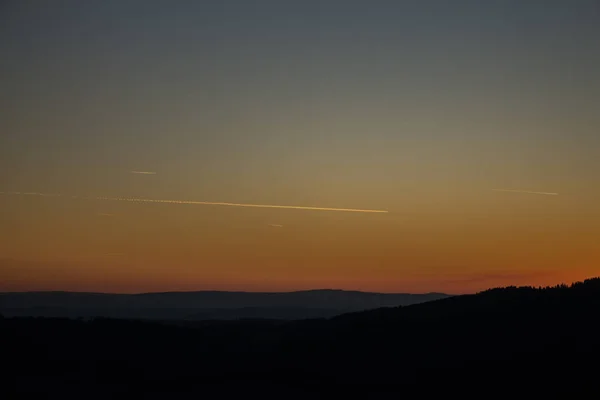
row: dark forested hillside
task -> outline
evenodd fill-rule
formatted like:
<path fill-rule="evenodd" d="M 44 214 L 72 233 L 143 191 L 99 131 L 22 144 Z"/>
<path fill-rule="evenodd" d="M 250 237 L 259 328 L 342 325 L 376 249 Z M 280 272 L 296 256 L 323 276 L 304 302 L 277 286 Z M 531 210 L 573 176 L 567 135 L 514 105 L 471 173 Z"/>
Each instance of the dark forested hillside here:
<path fill-rule="evenodd" d="M 107 396 L 119 392 L 127 392 L 134 396 L 175 397 L 179 394 L 200 394 L 215 390 L 223 396 L 233 390 L 249 391 L 256 388 L 258 395 L 290 398 L 313 391 L 335 390 L 337 394 L 385 391 L 405 393 L 409 390 L 496 393 L 502 389 L 558 392 L 567 387 L 572 397 L 584 389 L 598 392 L 594 385 L 600 358 L 600 282 L 599 278 L 572 285 L 549 288 L 504 288 L 408 306 L 353 313 L 331 318 L 287 322 L 271 320 L 148 322 L 129 320 L 96 319 L 91 321 L 32 318 L 3 318 L 0 322 L 3 364 L 9 366 L 3 376 L 13 394 L 84 394 L 86 398 Z"/>

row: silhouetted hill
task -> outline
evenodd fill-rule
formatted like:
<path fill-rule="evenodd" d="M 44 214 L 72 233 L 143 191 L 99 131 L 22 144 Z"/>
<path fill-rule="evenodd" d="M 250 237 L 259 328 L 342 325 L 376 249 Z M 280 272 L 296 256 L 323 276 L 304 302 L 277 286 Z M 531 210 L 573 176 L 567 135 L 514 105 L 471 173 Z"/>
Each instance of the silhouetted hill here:
<path fill-rule="evenodd" d="M 403 307 L 393 307 L 346 314 L 332 318 L 297 321 L 256 320 L 238 321 L 173 321 L 161 322 L 100 319 L 80 321 L 66 319 L 0 318 L 0 342 L 9 344 L 3 354 L 4 364 L 10 366 L 4 377 L 15 393 L 84 393 L 99 398 L 122 392 L 137 397 L 170 398 L 215 393 L 226 397 L 238 389 L 242 395 L 281 398 L 328 393 L 327 397 L 354 396 L 384 392 L 406 396 L 431 394 L 488 397 L 498 397 L 503 390 L 506 395 L 556 398 L 562 389 L 566 398 L 595 398 L 600 392 L 596 383 L 600 352 L 598 316 L 600 312 L 600 282 L 599 278 L 572 285 L 549 288 L 503 288 Z"/>
<path fill-rule="evenodd" d="M 7 316 L 65 317 L 69 318 L 94 317 L 157 319 L 231 319 L 252 317 L 257 318 L 299 319 L 328 317 L 348 312 L 391 306 L 409 305 L 449 297 L 441 293 L 418 294 L 387 294 L 337 290 L 313 290 L 305 291 L 278 293 L 227 292 L 213 291 L 151 293 L 143 294 L 112 294 L 94 293 L 48 292 L 0 293 L 0 312 Z"/>

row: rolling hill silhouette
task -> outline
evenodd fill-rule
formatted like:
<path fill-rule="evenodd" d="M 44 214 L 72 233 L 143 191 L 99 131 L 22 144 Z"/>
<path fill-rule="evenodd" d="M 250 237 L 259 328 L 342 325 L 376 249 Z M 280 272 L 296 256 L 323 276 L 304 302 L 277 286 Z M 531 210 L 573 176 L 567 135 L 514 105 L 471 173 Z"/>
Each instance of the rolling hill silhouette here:
<path fill-rule="evenodd" d="M 151 396 L 158 398 L 206 394 L 213 390 L 221 396 L 237 393 L 248 395 L 252 389 L 262 397 L 293 397 L 328 393 L 332 397 L 390 392 L 398 394 L 455 393 L 488 397 L 506 391 L 523 396 L 531 392 L 536 398 L 550 394 L 553 399 L 563 389 L 570 398 L 577 397 L 585 390 L 586 398 L 599 393 L 596 382 L 600 352 L 598 315 L 600 311 L 600 277 L 571 285 L 548 288 L 510 287 L 401 307 L 392 307 L 346 314 L 327 319 L 288 321 L 134 321 L 99 318 L 89 321 L 40 318 L 0 318 L 1 343 L 9 343 L 3 354 L 3 362 L 10 367 L 5 375 L 12 391 L 17 394 L 82 393 L 99 398 L 118 393 L 129 393 L 132 397 Z"/>
<path fill-rule="evenodd" d="M 50 292 L 0 293 L 0 312 L 6 316 L 79 317 L 103 317 L 137 319 L 188 320 L 257 318 L 282 319 L 326 318 L 348 312 L 394 306 L 409 305 L 449 297 L 448 295 L 439 293 L 415 294 L 389 294 L 336 290 L 311 290 L 305 291 L 274 293 L 234 292 L 214 291 L 150 293 L 140 294 L 123 294 Z"/>

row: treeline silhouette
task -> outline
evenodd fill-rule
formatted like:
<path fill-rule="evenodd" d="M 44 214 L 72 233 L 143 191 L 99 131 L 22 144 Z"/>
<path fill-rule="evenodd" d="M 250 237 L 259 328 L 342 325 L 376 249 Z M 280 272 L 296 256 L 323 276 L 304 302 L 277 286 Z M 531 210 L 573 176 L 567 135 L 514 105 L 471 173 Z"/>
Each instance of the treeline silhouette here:
<path fill-rule="evenodd" d="M 596 384 L 600 358 L 600 277 L 573 284 L 542 288 L 508 287 L 402 307 L 385 308 L 342 315 L 335 318 L 291 321 L 263 320 L 215 321 L 172 321 L 156 322 L 99 318 L 88 320 L 40 318 L 0 318 L 0 329 L 5 388 L 15 396 L 72 395 L 87 398 L 104 398 L 118 393 L 137 398 L 167 398 L 215 393 L 222 397 L 234 393 L 248 395 L 254 390 L 262 397 L 288 398 L 323 393 L 335 397 L 379 392 L 414 393 L 478 393 L 483 398 L 507 389 L 524 396 L 529 389 L 538 397 L 547 392 L 555 395 L 563 388 L 571 399 L 581 393 L 600 395 L 600 385 Z"/>

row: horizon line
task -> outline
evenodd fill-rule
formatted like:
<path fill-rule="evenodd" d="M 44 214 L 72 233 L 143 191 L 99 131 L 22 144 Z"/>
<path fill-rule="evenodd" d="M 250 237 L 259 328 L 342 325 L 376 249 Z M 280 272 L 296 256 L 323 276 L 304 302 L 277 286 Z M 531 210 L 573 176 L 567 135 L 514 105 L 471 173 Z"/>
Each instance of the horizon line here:
<path fill-rule="evenodd" d="M 122 295 L 130 296 L 141 295 L 157 294 L 190 293 L 225 293 L 248 294 L 286 294 L 321 291 L 328 291 L 349 292 L 369 294 L 410 295 L 425 295 L 438 294 L 448 296 L 456 296 L 461 294 L 452 294 L 444 292 L 431 291 L 429 292 L 389 292 L 369 291 L 346 289 L 320 288 L 322 289 L 308 289 L 284 291 L 253 291 L 231 290 L 217 290 L 213 289 L 199 290 L 183 290 L 140 292 L 109 292 L 87 291 L 52 290 L 11 291 L 5 292 L 0 292 L 0 295 L 7 294 L 63 293 L 80 294 Z"/>

